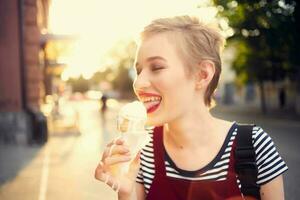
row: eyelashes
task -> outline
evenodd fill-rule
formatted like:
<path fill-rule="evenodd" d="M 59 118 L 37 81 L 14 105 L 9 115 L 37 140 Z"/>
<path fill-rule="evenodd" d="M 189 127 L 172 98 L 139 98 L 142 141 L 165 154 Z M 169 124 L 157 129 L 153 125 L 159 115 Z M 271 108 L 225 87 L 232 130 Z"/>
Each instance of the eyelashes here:
<path fill-rule="evenodd" d="M 151 72 L 155 72 L 155 73 L 160 71 L 161 70 L 165 69 L 167 67 L 160 65 L 154 64 L 150 64 L 152 65 L 149 65 L 149 68 Z M 138 76 L 140 74 L 145 67 L 144 67 L 138 66 L 140 67 L 136 67 L 135 70 Z"/>
<path fill-rule="evenodd" d="M 155 72 L 161 70 L 165 68 L 165 67 L 158 65 L 155 65 L 151 66 L 151 71 Z"/>

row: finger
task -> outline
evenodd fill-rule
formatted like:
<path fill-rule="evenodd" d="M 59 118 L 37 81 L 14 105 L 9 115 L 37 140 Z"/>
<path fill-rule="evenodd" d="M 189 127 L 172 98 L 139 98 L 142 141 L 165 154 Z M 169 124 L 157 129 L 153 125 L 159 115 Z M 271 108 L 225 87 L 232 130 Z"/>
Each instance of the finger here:
<path fill-rule="evenodd" d="M 110 157 L 112 154 L 112 152 L 114 148 L 116 145 L 114 144 L 109 147 L 108 155 L 106 156 Z"/>
<path fill-rule="evenodd" d="M 105 180 L 103 182 L 109 186 L 115 191 L 118 193 L 120 189 L 121 185 L 119 181 L 118 180 L 114 180 L 116 179 L 108 174 L 106 174 L 104 175 L 105 179 L 104 177 Z"/>
<path fill-rule="evenodd" d="M 139 151 L 136 155 L 132 162 L 133 165 L 137 165 L 140 161 L 141 151 Z"/>
<path fill-rule="evenodd" d="M 120 189 L 120 182 L 118 181 L 114 181 L 111 187 L 112 189 L 118 193 Z"/>
<path fill-rule="evenodd" d="M 112 185 L 113 181 L 113 177 L 111 176 L 110 175 L 110 174 L 103 171 L 103 168 L 99 167 L 99 164 L 95 171 L 95 177 L 96 179 L 101 181 L 105 183 L 105 184 Z M 100 163 L 100 165 L 104 165 L 102 164 Z"/>
<path fill-rule="evenodd" d="M 100 161 L 96 169 L 95 168 L 95 172 L 94 177 L 98 180 L 103 181 L 102 178 L 103 180 L 104 169 L 104 165 L 102 161 Z"/>
<path fill-rule="evenodd" d="M 107 173 L 104 173 L 103 170 L 103 165 L 105 165 L 101 162 L 100 162 L 97 167 L 95 171 L 95 177 L 96 179 L 101 181 L 103 182 L 109 186 L 115 191 L 118 193 L 120 189 L 120 182 L 116 180 L 114 180 L 114 178 Z"/>
<path fill-rule="evenodd" d="M 105 184 L 109 184 L 110 180 L 110 175 L 108 174 L 104 174 L 105 179 L 104 182 Z"/>
<path fill-rule="evenodd" d="M 141 152 L 139 151 L 132 162 L 130 163 L 129 170 L 129 174 L 128 174 L 130 178 L 135 178 L 137 175 L 140 165 L 140 158 Z"/>
<path fill-rule="evenodd" d="M 120 145 L 124 144 L 125 141 L 124 140 L 121 136 L 115 139 L 115 144 Z"/>
<path fill-rule="evenodd" d="M 124 143 L 124 139 L 121 138 L 123 137 L 118 137 L 114 139 L 114 140 L 107 144 L 107 147 L 109 147 L 113 145 L 114 144 L 120 145 Z"/>
<path fill-rule="evenodd" d="M 119 155 L 118 154 L 108 157 L 107 156 L 104 160 L 105 165 L 110 166 L 108 165 L 113 165 L 118 163 L 130 161 L 132 157 L 129 155 Z"/>
<path fill-rule="evenodd" d="M 106 148 L 103 154 L 103 157 L 107 157 L 111 156 L 115 154 L 125 154 L 129 152 L 129 147 L 125 145 L 113 145 L 111 146 Z"/>
<path fill-rule="evenodd" d="M 102 173 L 98 180 L 99 180 L 108 185 L 112 185 L 113 181 L 113 177 L 111 176 L 109 175 L 111 174 L 106 173 Z"/>

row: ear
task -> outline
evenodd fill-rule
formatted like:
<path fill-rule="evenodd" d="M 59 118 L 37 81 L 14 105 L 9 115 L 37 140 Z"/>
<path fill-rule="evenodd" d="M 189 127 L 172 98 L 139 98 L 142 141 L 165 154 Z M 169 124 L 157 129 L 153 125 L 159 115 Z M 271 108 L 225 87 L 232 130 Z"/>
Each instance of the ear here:
<path fill-rule="evenodd" d="M 208 86 L 212 79 L 215 73 L 215 66 L 213 62 L 209 60 L 204 60 L 200 62 L 197 67 L 196 78 L 196 89 L 206 88 Z"/>

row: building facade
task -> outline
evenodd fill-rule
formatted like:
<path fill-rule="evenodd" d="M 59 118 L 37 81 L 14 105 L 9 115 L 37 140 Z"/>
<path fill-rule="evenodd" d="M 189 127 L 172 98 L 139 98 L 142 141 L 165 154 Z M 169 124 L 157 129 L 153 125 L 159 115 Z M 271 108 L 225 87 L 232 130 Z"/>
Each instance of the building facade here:
<path fill-rule="evenodd" d="M 0 3 L 0 143 L 20 143 L 25 144 L 33 140 L 33 135 L 33 113 L 39 113 L 41 104 L 44 97 L 44 79 L 43 74 L 44 68 L 41 57 L 42 55 L 40 40 L 42 32 L 46 31 L 47 27 L 47 21 L 49 0 L 1 0 Z"/>

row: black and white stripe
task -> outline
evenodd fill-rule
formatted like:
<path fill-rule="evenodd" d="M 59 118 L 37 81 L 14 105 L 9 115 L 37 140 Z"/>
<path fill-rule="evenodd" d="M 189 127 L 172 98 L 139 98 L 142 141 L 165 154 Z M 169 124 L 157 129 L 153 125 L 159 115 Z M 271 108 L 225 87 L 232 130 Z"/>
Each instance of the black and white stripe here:
<path fill-rule="evenodd" d="M 176 166 L 168 155 L 165 156 L 166 175 L 170 177 L 187 180 L 207 180 L 220 181 L 226 179 L 228 172 L 230 154 L 233 142 L 237 134 L 236 123 L 229 132 L 224 144 L 219 153 L 214 160 L 203 169 L 191 172 L 179 169 Z M 270 136 L 259 127 L 255 126 L 252 132 L 252 139 L 257 158 L 256 161 L 258 168 L 258 179 L 257 183 L 260 185 L 264 184 L 281 174 L 288 169 L 285 163 L 278 153 Z M 148 193 L 152 183 L 155 174 L 153 148 L 153 133 L 150 133 L 151 141 L 141 150 L 141 166 L 136 181 L 144 185 L 147 194 Z"/>
<path fill-rule="evenodd" d="M 277 151 L 275 146 L 270 136 L 265 132 L 264 132 L 262 128 L 256 126 L 256 127 L 253 128 L 253 132 L 252 137 L 256 155 L 256 163 L 258 167 L 258 177 L 257 184 L 262 185 L 268 182 L 276 177 L 281 174 L 288 169 L 287 165 L 285 163 L 282 159 Z"/>

